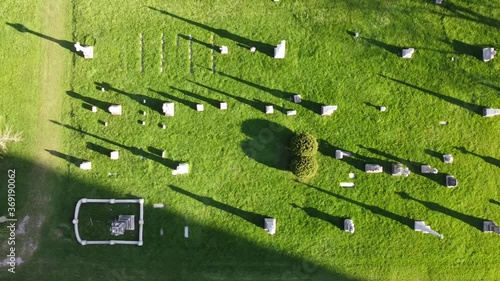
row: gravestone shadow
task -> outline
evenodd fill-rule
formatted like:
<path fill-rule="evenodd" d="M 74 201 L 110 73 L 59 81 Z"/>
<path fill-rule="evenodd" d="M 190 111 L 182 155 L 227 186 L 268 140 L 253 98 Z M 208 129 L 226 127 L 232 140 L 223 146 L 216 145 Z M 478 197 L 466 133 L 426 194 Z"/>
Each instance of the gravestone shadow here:
<path fill-rule="evenodd" d="M 343 226 L 345 218 L 334 216 L 318 210 L 318 209 L 310 207 L 301 207 L 294 203 L 289 204 L 294 208 L 299 209 L 303 211 L 310 217 L 319 219 L 329 223 L 340 230 L 344 230 Z"/>

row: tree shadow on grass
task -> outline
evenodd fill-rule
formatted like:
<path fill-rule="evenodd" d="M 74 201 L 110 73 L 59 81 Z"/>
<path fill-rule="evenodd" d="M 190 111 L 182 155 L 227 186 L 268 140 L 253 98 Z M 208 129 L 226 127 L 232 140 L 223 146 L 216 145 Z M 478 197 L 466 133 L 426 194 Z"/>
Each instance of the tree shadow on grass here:
<path fill-rule="evenodd" d="M 53 150 L 45 149 L 45 151 L 46 151 L 52 155 L 62 159 L 68 162 L 69 163 L 74 165 L 78 167 L 84 162 L 88 161 L 87 160 L 80 158 L 79 158 Z"/>
<path fill-rule="evenodd" d="M 421 166 L 426 164 L 417 162 L 404 159 L 379 150 L 374 148 L 370 148 L 359 145 L 359 147 L 364 149 L 370 152 L 392 160 L 398 163 L 401 163 L 407 166 L 412 173 L 418 174 L 424 177 L 437 183 L 437 184 L 445 186 L 446 184 L 446 174 L 440 172 L 436 174 L 421 174 Z"/>
<path fill-rule="evenodd" d="M 107 112 L 109 107 L 109 106 L 114 105 L 111 103 L 102 101 L 89 97 L 84 96 L 73 91 L 66 91 L 66 94 L 71 97 L 82 100 L 82 101 L 101 109 L 102 110 Z"/>
<path fill-rule="evenodd" d="M 111 140 L 105 138 L 85 131 L 79 128 L 76 128 L 70 125 L 64 124 L 50 119 L 50 122 L 68 129 L 72 130 L 81 134 L 82 135 L 86 135 L 98 139 L 107 143 L 114 146 L 119 147 L 123 149 L 128 151 L 133 154 L 139 156 L 143 159 L 149 159 L 165 166 L 171 169 L 175 169 L 179 162 L 175 161 L 171 159 L 163 158 L 162 157 L 146 151 L 138 147 L 127 146 Z"/>
<path fill-rule="evenodd" d="M 401 84 L 418 90 L 429 95 L 431 95 L 449 103 L 453 104 L 457 106 L 461 107 L 481 116 L 482 116 L 483 109 L 486 107 L 466 102 L 453 97 L 444 95 L 430 90 L 425 89 L 421 87 L 410 84 L 403 81 L 392 78 L 379 74 L 380 76 L 393 81 Z"/>
<path fill-rule="evenodd" d="M 221 202 L 217 201 L 212 198 L 198 195 L 190 192 L 186 190 L 180 188 L 173 185 L 169 185 L 172 190 L 176 192 L 192 198 L 204 204 L 221 210 L 239 217 L 251 223 L 260 228 L 264 228 L 264 219 L 270 217 L 268 216 L 259 214 L 252 212 L 242 210 Z"/>
<path fill-rule="evenodd" d="M 54 235 L 41 235 L 37 251 L 34 255 L 23 255 L 24 264 L 16 269 L 16 280 L 66 280 L 70 274 L 76 280 L 246 280 L 249 276 L 253 280 L 315 280 L 319 281 L 336 280 L 354 281 L 359 279 L 337 270 L 338 264 L 335 259 L 329 259 L 319 264 L 295 254 L 290 254 L 292 247 L 283 248 L 257 242 L 253 239 L 240 235 L 242 229 L 230 229 L 216 225 L 219 219 L 200 221 L 200 217 L 184 212 L 183 203 L 191 199 L 184 196 L 179 204 L 173 204 L 163 209 L 154 209 L 149 187 L 147 190 L 135 189 L 131 192 L 115 188 L 111 189 L 105 183 L 107 178 L 89 181 L 73 174 L 56 170 L 38 163 L 13 156 L 0 164 L 3 171 L 14 167 L 44 175 L 44 180 L 33 176 L 30 181 L 18 181 L 16 187 L 23 190 L 38 189 L 46 195 L 54 189 L 53 199 L 49 201 L 34 195 L 23 200 L 26 211 L 31 211 L 27 229 L 38 229 L 45 233 L 54 233 Z M 72 221 L 76 203 L 82 198 L 114 198 L 119 199 L 144 198 L 144 245 L 140 247 L 132 246 L 102 247 L 82 246 L 76 241 Z M 95 220 L 105 220 L 109 217 L 111 205 L 98 206 L 89 204 L 81 208 L 79 224 L 80 231 L 94 236 L 81 236 L 86 240 L 103 240 L 98 234 L 93 235 L 95 229 L 89 222 L 89 217 Z M 5 271 L 0 272 L 0 280 L 12 280 L 11 273 Z M 185 225 L 189 225 L 190 236 L 187 240 L 182 234 Z M 263 230 L 255 237 L 268 239 L 268 234 Z M 7 185 L 3 184 L 0 188 L 0 194 L 7 194 Z M 17 241 L 21 243 L 30 239 L 20 234 Z M 39 225 L 43 217 L 50 215 L 50 221 Z M 109 234 L 108 229 L 104 228 L 97 231 Z M 127 174 L 130 179 L 133 184 L 135 175 Z M 62 270 L 46 271 L 59 266 Z M 87 263 L 82 269 L 82 261 L 92 261 Z M 168 190 L 166 196 L 172 196 L 172 191 Z M 160 236 L 160 229 L 164 229 L 164 235 Z M 65 200 L 55 200 L 59 196 Z M 246 225 L 253 230 L 253 225 Z"/>
<path fill-rule="evenodd" d="M 490 164 L 499 168 L 500 168 L 500 159 L 497 159 L 490 156 L 486 156 L 478 154 L 466 149 L 465 147 L 459 147 L 455 146 L 454 148 L 458 150 L 464 154 L 469 154 L 480 158 L 484 161 Z"/>
<path fill-rule="evenodd" d="M 264 165 L 281 170 L 288 170 L 291 157 L 292 156 L 288 148 L 289 141 L 294 134 L 292 131 L 285 127 L 276 123 L 262 119 L 251 119 L 243 122 L 242 127 L 242 132 L 249 138 L 241 143 L 241 147 L 243 151 L 247 156 Z"/>
<path fill-rule="evenodd" d="M 449 1 L 445 1 L 445 3 L 441 6 L 452 13 L 454 17 L 468 20 L 482 24 L 487 25 L 494 28 L 500 28 L 500 20 L 482 15 L 468 8 L 463 7 L 453 3 Z"/>
<path fill-rule="evenodd" d="M 153 111 L 158 113 L 163 114 L 162 110 L 161 110 L 163 102 L 162 100 L 161 100 L 144 95 L 138 94 L 132 94 L 116 88 L 109 84 L 105 82 L 95 82 L 96 88 L 96 89 L 100 90 L 102 88 L 106 89 L 105 90 L 113 92 L 126 96 L 140 104 L 145 106 L 149 108 Z M 143 102 L 146 101 L 146 103 Z"/>
<path fill-rule="evenodd" d="M 443 40 L 443 42 L 450 45 L 453 49 L 456 55 L 468 55 L 482 61 L 482 47 L 469 44 L 466 43 L 461 41 L 455 40 L 449 41 Z"/>
<path fill-rule="evenodd" d="M 183 104 L 191 109 L 195 110 L 197 109 L 196 107 L 197 103 L 195 102 L 180 98 L 176 96 L 169 94 L 168 93 L 154 90 L 155 89 L 148 88 L 148 90 L 156 93 L 162 96 L 166 99 L 170 101 L 177 102 Z"/>
<path fill-rule="evenodd" d="M 220 104 L 220 101 L 213 99 L 188 91 L 176 88 L 177 87 L 170 86 L 170 89 L 181 92 L 182 93 L 185 95 L 190 96 L 197 99 L 201 101 L 203 101 L 210 105 L 214 107 L 219 108 Z"/>
<path fill-rule="evenodd" d="M 77 52 L 75 46 L 74 48 L 74 43 L 66 40 L 62 40 L 56 39 L 52 37 L 29 29 L 25 26 L 23 24 L 17 23 L 12 23 L 6 22 L 6 24 L 12 27 L 18 31 L 22 33 L 28 33 L 34 35 L 52 42 L 56 43 L 63 48 L 68 50 L 71 52 L 83 57 L 83 53 L 81 53 Z"/>
<path fill-rule="evenodd" d="M 257 51 L 270 57 L 274 56 L 274 48 L 275 46 L 265 43 L 249 39 L 223 29 L 217 29 L 201 23 L 173 14 L 163 10 L 148 6 L 149 9 L 159 12 L 163 14 L 182 21 L 192 25 L 206 30 L 213 33 L 222 38 L 226 38 L 235 42 L 240 46 L 245 47 L 248 49 L 251 47 L 255 47 Z"/>
<path fill-rule="evenodd" d="M 464 214 L 460 212 L 450 209 L 439 204 L 434 202 L 426 201 L 415 198 L 411 196 L 405 192 L 396 192 L 402 199 L 415 201 L 421 204 L 430 210 L 438 212 L 452 217 L 462 221 L 467 224 L 477 229 L 482 231 L 483 223 L 484 219 Z"/>
<path fill-rule="evenodd" d="M 333 216 L 324 212 L 318 210 L 318 209 L 310 207 L 301 207 L 294 203 L 289 204 L 295 208 L 300 209 L 306 213 L 309 217 L 317 218 L 322 220 L 331 224 L 340 230 L 344 230 L 343 224 L 345 219 L 345 218 Z"/>
<path fill-rule="evenodd" d="M 340 195 L 306 183 L 301 183 L 311 188 L 336 198 L 358 206 L 369 211 L 373 214 L 383 216 L 401 224 L 412 229 L 414 228 L 414 220 L 394 213 L 381 208 L 377 206 L 369 205 Z"/>
<path fill-rule="evenodd" d="M 267 103 L 263 101 L 256 99 L 250 100 L 239 96 L 233 95 L 228 93 L 196 82 L 188 80 L 190 82 L 194 84 L 204 88 L 210 91 L 218 93 L 233 99 L 237 101 L 248 105 L 261 112 L 263 112 L 265 108 L 266 105 L 272 105 L 274 109 L 283 113 L 288 109 L 285 108 L 271 103 Z"/>

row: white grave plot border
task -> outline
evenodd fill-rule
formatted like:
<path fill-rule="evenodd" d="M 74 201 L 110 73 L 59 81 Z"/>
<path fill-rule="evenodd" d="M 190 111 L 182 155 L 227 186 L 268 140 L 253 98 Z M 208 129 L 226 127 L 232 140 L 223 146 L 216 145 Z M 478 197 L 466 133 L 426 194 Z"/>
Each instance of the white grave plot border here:
<path fill-rule="evenodd" d="M 82 245 L 132 245 L 143 246 L 143 235 L 144 213 L 144 199 L 93 199 L 81 198 L 77 203 L 75 209 L 74 218 L 72 222 L 74 225 L 74 230 L 77 241 Z M 81 205 L 86 203 L 109 204 L 126 204 L 135 203 L 139 204 L 140 209 L 139 220 L 138 222 L 139 226 L 139 236 L 137 241 L 123 240 L 105 240 L 101 241 L 87 240 L 82 240 L 80 236 L 78 224 L 79 222 L 78 218 Z"/>

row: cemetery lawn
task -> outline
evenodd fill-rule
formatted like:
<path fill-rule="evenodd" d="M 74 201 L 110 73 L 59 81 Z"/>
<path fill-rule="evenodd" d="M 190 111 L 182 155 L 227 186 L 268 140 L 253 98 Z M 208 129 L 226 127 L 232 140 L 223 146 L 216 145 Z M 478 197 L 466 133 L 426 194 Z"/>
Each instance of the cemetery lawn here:
<path fill-rule="evenodd" d="M 500 246 L 499 235 L 481 232 L 483 220 L 500 221 L 500 165 L 500 119 L 481 117 L 483 107 L 500 108 L 499 58 L 485 64 L 481 59 L 482 47 L 500 47 L 500 0 L 481 5 L 467 1 L 450 1 L 439 7 L 431 1 L 331 1 L 327 0 L 295 1 L 106 1 L 73 0 L 55 12 L 55 27 L 43 29 L 47 4 L 41 0 L 31 7 L 16 8 L 4 21 L 21 24 L 46 36 L 18 31 L 8 24 L 3 27 L 12 39 L 0 38 L 11 46 L 0 54 L 9 59 L 20 50 L 33 65 L 21 64 L 21 59 L 7 61 L 13 78 L 2 80 L 2 89 L 15 90 L 11 83 L 22 86 L 15 96 L 2 94 L 2 104 L 18 103 L 19 111 L 5 111 L 3 119 L 14 127 L 26 128 L 25 143 L 15 145 L 1 167 L 13 160 L 16 165 L 45 171 L 45 176 L 53 180 L 47 190 L 51 202 L 44 205 L 43 236 L 34 255 L 14 275 L 0 272 L 1 280 L 413 280 L 495 280 L 500 274 L 496 254 Z M 75 204 L 81 198 L 145 198 L 144 246 L 81 246 L 76 242 L 71 221 Z M 295 132 L 308 132 L 319 138 L 319 174 L 306 182 L 298 182 L 287 169 L 290 157 L 285 145 Z M 29 113 L 45 107 L 46 100 L 31 102 L 33 90 L 45 87 L 32 81 L 48 67 L 38 62 L 55 60 L 53 90 L 64 103 L 37 118 Z M 412 173 L 408 178 L 362 172 L 365 163 L 381 164 L 387 172 L 395 162 L 408 166 Z M 81 228 L 107 224 L 118 212 L 111 207 L 90 211 L 93 220 L 80 221 Z M 94 59 L 88 61 L 68 50 L 72 41 L 94 46 Z M 423 220 L 445 239 L 413 231 L 414 220 Z M 272 59 L 272 48 L 282 40 L 288 40 L 285 60 Z M 264 217 L 277 218 L 277 235 L 271 236 L 262 229 Z M 165 100 L 175 102 L 175 117 L 162 116 L 160 107 Z M 173 176 L 171 171 L 180 162 L 190 163 L 190 174 Z M 318 115 L 322 104 L 338 105 L 338 110 L 330 117 Z M 19 183 L 19 189 L 37 191 L 37 176 Z M 439 169 L 439 174 L 426 177 L 419 173 L 421 163 Z M 23 194 L 23 213 L 32 215 L 37 209 L 28 205 L 36 200 Z M 450 190 L 443 185 L 446 174 L 455 175 L 460 185 Z M 353 235 L 343 230 L 343 219 L 352 218 L 357 230 Z M 122 116 L 111 116 L 106 109 L 113 104 L 123 105 Z M 413 59 L 400 59 L 401 48 L 416 48 Z M 213 35 L 216 47 L 227 45 L 230 54 L 211 53 Z M 352 158 L 335 159 L 336 148 L 352 152 Z M 144 72 L 141 72 L 140 33 L 144 36 Z M 92 171 L 81 171 L 78 166 L 83 161 L 92 161 Z M 450 153 L 456 161 L 444 165 L 440 155 Z M 297 105 L 288 100 L 294 94 L 301 94 L 303 101 Z M 264 115 L 264 105 L 274 105 L 275 114 Z M 341 188 L 338 183 L 355 181 L 355 188 Z M 120 160 L 110 160 L 108 153 L 118 149 Z M 189 35 L 192 39 L 192 75 L 189 58 Z M 220 100 L 228 102 L 228 111 L 218 110 Z M 15 8 L 14 1 L 6 1 L 0 8 Z M 298 110 L 297 116 L 285 116 L 286 109 Z M 164 73 L 160 71 L 164 34 Z M 103 231 L 84 230 L 85 234 L 98 236 Z M 164 203 L 167 208 L 154 210 L 153 203 Z M 205 104 L 205 112 L 196 112 L 197 103 Z M 184 226 L 190 226 L 189 238 L 184 238 Z M 55 139 L 59 134 L 63 135 L 60 147 Z M 387 112 L 380 112 L 378 106 L 387 106 Z M 354 180 L 348 178 L 350 172 L 357 174 Z M 55 37 L 59 45 L 45 36 Z"/>

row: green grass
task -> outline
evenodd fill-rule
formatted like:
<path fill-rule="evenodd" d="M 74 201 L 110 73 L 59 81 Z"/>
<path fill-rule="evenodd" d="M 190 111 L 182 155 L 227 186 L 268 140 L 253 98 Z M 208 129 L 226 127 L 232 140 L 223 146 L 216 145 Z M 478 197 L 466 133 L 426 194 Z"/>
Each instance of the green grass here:
<path fill-rule="evenodd" d="M 483 106 L 499 108 L 499 61 L 483 62 L 477 57 L 481 47 L 499 46 L 500 1 L 484 4 L 458 0 L 440 7 L 428 1 L 227 1 L 176 1 L 167 4 L 160 1 L 73 1 L 73 38 L 57 38 L 95 45 L 95 60 L 74 57 L 70 88 L 64 94 L 65 104 L 61 119 L 52 121 L 65 131 L 65 148 L 53 153 L 66 160 L 67 168 L 48 171 L 59 178 L 52 200 L 53 213 L 36 256 L 15 277 L 25 280 L 113 280 L 123 275 L 130 280 L 463 280 L 478 279 L 495 280 L 499 273 L 494 251 L 500 244 L 498 236 L 479 231 L 483 220 L 499 221 L 498 206 L 488 201 L 500 197 L 497 187 L 500 177 L 499 121 L 495 118 L 483 118 L 478 113 Z M 133 196 L 146 199 L 144 247 L 83 247 L 76 244 L 71 223 L 75 203 L 81 198 L 125 198 Z M 287 169 L 288 158 L 285 146 L 294 132 L 308 132 L 320 139 L 319 174 L 307 183 L 298 183 Z M 384 164 L 386 171 L 392 162 L 402 162 L 415 172 L 407 178 L 367 174 L 358 170 L 366 162 Z M 287 39 L 287 57 L 282 61 L 237 45 L 253 41 L 273 45 Z M 229 55 L 216 54 L 216 74 L 211 74 L 211 50 L 206 46 L 214 33 L 216 45 L 228 45 Z M 423 220 L 444 235 L 444 239 L 412 231 L 413 220 Z M 264 216 L 277 217 L 277 235 L 269 236 L 257 224 Z M 264 104 L 299 111 L 297 116 L 289 117 L 278 110 L 272 115 L 263 114 Z M 180 161 L 190 163 L 190 175 L 171 176 L 171 169 Z M 176 103 L 175 118 L 160 115 L 161 103 L 168 100 Z M 438 168 L 442 174 L 428 178 L 417 173 L 421 163 Z M 339 110 L 331 117 L 318 116 L 320 104 L 338 104 Z M 445 173 L 458 177 L 459 187 L 449 190 L 441 184 Z M 396 54 L 405 46 L 417 49 L 413 60 L 403 60 Z M 341 230 L 343 218 L 353 218 L 357 231 L 352 235 Z M 139 33 L 144 34 L 145 72 L 140 72 Z M 349 181 L 348 172 L 357 173 L 355 189 L 341 189 L 338 182 Z M 194 36 L 193 50 L 194 74 L 189 73 L 188 35 Z M 353 157 L 340 161 L 332 157 L 336 147 L 353 152 Z M 165 73 L 160 73 L 160 34 L 165 38 Z M 123 116 L 110 116 L 105 109 L 111 104 L 123 104 Z M 454 154 L 454 164 L 443 164 L 434 152 Z M 82 160 L 92 160 L 92 171 L 80 171 L 76 164 Z M 285 99 L 292 93 L 302 94 L 303 102 L 297 105 Z M 121 153 L 118 161 L 110 160 L 106 152 L 117 149 Z M 229 109 L 223 112 L 216 108 L 218 101 L 228 101 Z M 27 156 L 19 153 L 19 162 L 36 166 Z M 183 238 L 184 225 L 191 226 L 190 239 Z M 383 113 L 368 104 L 385 105 L 389 110 Z M 194 104 L 205 103 L 205 112 L 195 112 Z M 82 104 L 91 104 L 101 108 L 94 114 Z M 34 41 L 43 39 L 27 34 L 14 35 Z M 113 90 L 101 92 L 95 88 L 103 83 Z M 165 203 L 166 209 L 152 209 L 153 203 Z M 107 220 L 110 213 L 93 209 Z M 348 32 L 360 31 L 358 41 Z M 413 200 L 402 199 L 401 192 L 407 193 Z M 449 121 L 449 126 L 440 126 L 438 121 Z M 157 124 L 164 123 L 168 128 L 162 131 Z M 465 153 L 455 147 L 464 147 L 472 153 Z M 109 122 L 107 128 L 97 121 Z M 176 46 L 176 34 L 182 35 Z"/>

